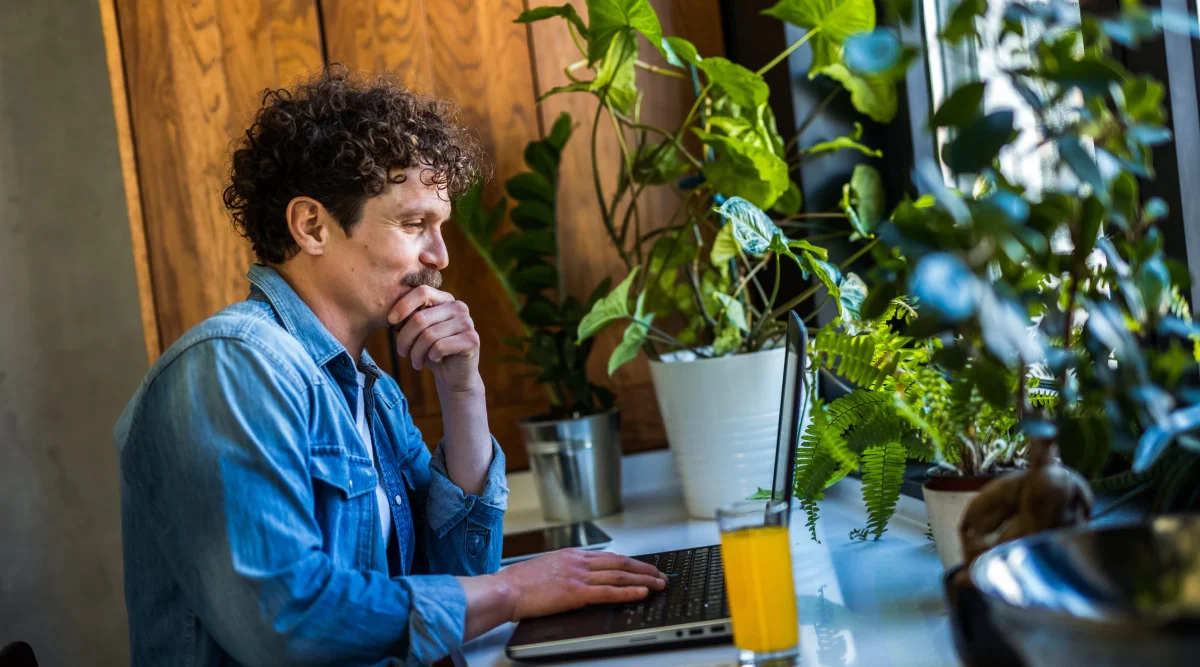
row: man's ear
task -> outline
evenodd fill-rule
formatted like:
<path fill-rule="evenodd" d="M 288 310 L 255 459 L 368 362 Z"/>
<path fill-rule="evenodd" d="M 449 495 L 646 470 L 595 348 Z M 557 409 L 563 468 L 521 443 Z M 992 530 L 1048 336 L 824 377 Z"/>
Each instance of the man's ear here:
<path fill-rule="evenodd" d="M 290 233 L 302 252 L 313 256 L 322 255 L 331 238 L 333 219 L 319 202 L 309 197 L 302 197 L 293 198 L 289 203 L 285 213 Z"/>

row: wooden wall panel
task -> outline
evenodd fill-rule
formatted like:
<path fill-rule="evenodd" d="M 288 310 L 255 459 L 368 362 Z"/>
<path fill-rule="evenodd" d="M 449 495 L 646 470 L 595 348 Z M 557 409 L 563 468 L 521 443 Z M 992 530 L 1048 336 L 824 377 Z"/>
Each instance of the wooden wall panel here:
<path fill-rule="evenodd" d="M 618 280 L 625 276 L 625 268 L 604 229 L 593 184 L 588 132 L 597 107 L 595 98 L 585 93 L 553 96 L 539 105 L 544 124 L 550 122 L 562 111 L 567 111 L 582 125 L 579 136 L 566 148 L 559 197 L 559 250 L 568 268 L 564 276 L 565 290 L 571 294 L 584 299 L 604 277 L 612 275 Z M 623 413 L 622 439 L 626 452 L 665 446 L 665 437 L 645 356 L 618 369 L 613 381 Z M 702 55 L 723 55 L 718 0 L 652 0 L 665 35 L 685 37 L 695 44 Z M 562 68 L 581 57 L 561 20 L 540 22 L 530 27 L 538 89 L 542 91 L 568 83 Z M 638 85 L 644 91 L 643 118 L 668 129 L 681 122 L 695 98 L 690 83 L 638 70 Z M 679 199 L 668 189 L 660 188 L 643 193 L 639 210 L 645 232 L 668 223 Z M 603 189 L 611 197 L 621 159 L 615 133 L 609 123 L 602 126 L 598 147 Z M 589 363 L 594 377 L 605 377 L 608 356 L 619 342 L 623 331 L 615 327 L 600 335 Z M 643 41 L 640 57 L 643 61 L 664 66 L 659 52 Z M 561 0 L 529 0 L 530 7 L 559 4 Z M 586 17 L 585 3 L 581 0 L 571 0 L 579 12 Z"/>
<path fill-rule="evenodd" d="M 248 290 L 244 274 L 253 260 L 247 244 L 235 235 L 221 197 L 227 170 L 231 139 L 240 134 L 259 103 L 262 90 L 290 83 L 322 65 L 320 36 L 314 0 L 112 0 L 117 18 L 140 193 L 153 300 L 161 346 L 165 348 L 192 326 L 226 305 L 244 298 Z"/>
<path fill-rule="evenodd" d="M 502 196 L 504 179 L 524 170 L 523 151 L 526 143 L 541 136 L 525 27 L 511 22 L 524 8 L 519 0 L 327 0 L 321 6 L 328 59 L 353 68 L 392 72 L 413 89 L 452 100 L 461 108 L 460 120 L 477 134 L 495 165 L 495 177 L 485 193 L 489 204 Z M 500 286 L 457 228 L 448 225 L 445 232 L 451 262 L 444 274 L 444 288 L 469 305 L 482 338 L 481 370 L 488 393 L 490 427 L 506 451 L 509 469 L 527 468 L 527 462 L 515 421 L 542 412 L 548 407 L 542 390 L 527 375 L 530 369 L 496 361 L 507 352 L 500 338 L 519 335 L 520 324 Z M 441 412 L 432 375 L 428 371 L 414 372 L 404 358 L 396 364 L 397 377 L 410 402 L 414 420 L 432 447 L 443 433 Z M 373 357 L 390 353 L 388 335 L 382 332 L 368 345 Z"/>

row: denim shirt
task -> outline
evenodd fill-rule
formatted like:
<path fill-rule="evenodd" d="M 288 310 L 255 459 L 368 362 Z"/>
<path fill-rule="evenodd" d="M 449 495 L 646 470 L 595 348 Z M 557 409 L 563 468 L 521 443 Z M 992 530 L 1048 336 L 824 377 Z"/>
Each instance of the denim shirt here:
<path fill-rule="evenodd" d="M 466 494 L 449 480 L 441 444 L 431 457 L 396 382 L 378 369 L 365 352 L 359 365 L 275 271 L 255 265 L 247 275 L 252 284 L 249 300 L 225 308 L 187 333 L 154 364 L 114 428 L 120 467 L 126 600 L 133 666 L 301 665 L 411 665 L 433 663 L 463 641 L 466 599 L 455 576 L 490 573 L 498 570 L 507 494 L 504 457 L 493 439 L 493 458 L 482 494 Z M 357 430 L 354 410 L 358 391 L 356 368 L 367 374 L 365 404 L 378 460 L 378 469 Z M 396 543 L 391 555 L 383 542 L 376 488 L 380 478 L 390 499 Z"/>

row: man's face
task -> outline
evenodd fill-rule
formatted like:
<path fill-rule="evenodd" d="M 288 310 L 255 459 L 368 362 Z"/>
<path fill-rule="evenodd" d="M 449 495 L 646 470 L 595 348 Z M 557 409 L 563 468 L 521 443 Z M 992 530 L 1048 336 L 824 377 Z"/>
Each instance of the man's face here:
<path fill-rule="evenodd" d="M 339 224 L 333 223 L 323 279 L 335 290 L 335 299 L 355 319 L 374 329 L 388 326 L 387 315 L 401 297 L 415 287 L 424 284 L 440 288 L 442 271 L 448 264 L 447 250 L 442 234 L 442 227 L 452 211 L 445 190 L 422 182 L 420 167 L 403 170 L 406 178 L 402 183 L 391 184 L 380 194 L 367 200 L 364 204 L 361 218 L 346 237 Z"/>

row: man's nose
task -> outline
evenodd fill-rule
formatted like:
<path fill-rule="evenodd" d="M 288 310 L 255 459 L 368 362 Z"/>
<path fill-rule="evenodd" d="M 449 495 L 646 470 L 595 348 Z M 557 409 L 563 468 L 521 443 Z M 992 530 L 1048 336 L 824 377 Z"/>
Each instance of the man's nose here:
<path fill-rule="evenodd" d="M 445 244 L 443 236 L 439 230 L 430 236 L 430 240 L 423 250 L 420 256 L 420 261 L 424 264 L 443 271 L 448 265 L 448 251 Z"/>

